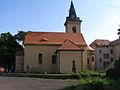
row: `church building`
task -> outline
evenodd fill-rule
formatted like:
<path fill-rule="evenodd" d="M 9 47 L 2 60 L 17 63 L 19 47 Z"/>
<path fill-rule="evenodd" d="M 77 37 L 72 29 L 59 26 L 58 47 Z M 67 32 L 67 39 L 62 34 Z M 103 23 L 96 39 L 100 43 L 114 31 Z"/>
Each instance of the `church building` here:
<path fill-rule="evenodd" d="M 81 24 L 82 20 L 80 20 L 79 16 L 78 18 L 74 7 L 72 0 L 71 3 L 69 11 L 69 15 L 70 16 L 66 17 L 65 26 L 66 31 L 64 32 L 28 32 L 26 35 L 24 42 L 24 51 L 20 51 L 16 53 L 16 72 L 34 72 L 45 73 L 43 72 L 52 73 L 70 73 L 75 72 L 73 73 L 79 72 L 85 70 L 93 70 L 94 68 L 94 53 L 93 49 L 89 46 L 87 44 L 81 32 Z"/>

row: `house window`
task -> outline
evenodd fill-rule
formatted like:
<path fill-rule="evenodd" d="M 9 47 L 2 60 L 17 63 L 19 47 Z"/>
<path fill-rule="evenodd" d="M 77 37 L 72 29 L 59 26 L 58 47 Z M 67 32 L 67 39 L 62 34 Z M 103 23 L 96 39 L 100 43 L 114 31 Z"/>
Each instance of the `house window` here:
<path fill-rule="evenodd" d="M 104 54 L 104 58 L 109 58 L 109 54 Z"/>
<path fill-rule="evenodd" d="M 113 58 L 111 58 L 111 62 L 113 62 Z"/>
<path fill-rule="evenodd" d="M 99 62 L 102 63 L 102 58 L 99 58 Z"/>
<path fill-rule="evenodd" d="M 52 64 L 56 64 L 56 55 L 53 55 L 52 58 Z"/>
<path fill-rule="evenodd" d="M 101 48 L 99 51 L 99 54 L 101 54 Z"/>
<path fill-rule="evenodd" d="M 105 69 L 106 65 L 106 62 L 103 62 L 103 66 Z"/>
<path fill-rule="evenodd" d="M 41 64 L 42 62 L 43 55 L 40 53 L 38 56 L 38 63 Z"/>
<path fill-rule="evenodd" d="M 105 47 L 108 48 L 108 46 Z"/>
<path fill-rule="evenodd" d="M 74 25 L 72 28 L 73 33 L 76 33 L 76 27 Z"/>
<path fill-rule="evenodd" d="M 113 49 L 110 49 L 110 54 L 113 54 Z"/>

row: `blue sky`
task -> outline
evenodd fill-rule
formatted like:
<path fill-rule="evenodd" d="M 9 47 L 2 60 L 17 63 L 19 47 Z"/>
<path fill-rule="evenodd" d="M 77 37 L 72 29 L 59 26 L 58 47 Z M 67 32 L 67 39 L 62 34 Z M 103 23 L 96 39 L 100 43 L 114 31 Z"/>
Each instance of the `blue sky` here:
<path fill-rule="evenodd" d="M 10 32 L 13 34 L 18 33 L 16 32 L 20 30 L 27 31 L 33 31 L 52 32 L 65 32 L 64 23 L 66 19 L 66 16 L 68 16 L 68 12 L 70 5 L 71 0 L 0 0 L 0 33 L 6 32 Z M 117 31 L 118 27 L 119 29 L 120 19 L 120 0 L 73 0 L 74 6 L 76 10 L 77 16 L 79 16 L 82 21 L 82 32 L 84 36 L 87 43 L 90 44 L 93 40 L 98 39 L 109 39 L 110 41 L 114 40 L 118 38 Z"/>

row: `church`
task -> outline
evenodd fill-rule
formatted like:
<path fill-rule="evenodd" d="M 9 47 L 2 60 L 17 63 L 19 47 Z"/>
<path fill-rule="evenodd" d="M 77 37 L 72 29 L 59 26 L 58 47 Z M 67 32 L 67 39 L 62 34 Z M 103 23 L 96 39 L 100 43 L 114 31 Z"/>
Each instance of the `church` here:
<path fill-rule="evenodd" d="M 74 7 L 72 0 L 71 3 L 69 11 L 69 14 L 67 18 L 66 16 L 66 20 L 64 24 L 66 31 L 64 32 L 28 32 L 25 37 L 24 44 L 24 51 L 18 51 L 16 54 L 16 72 L 23 72 L 42 73 L 70 73 L 74 72 L 75 73 L 80 72 L 84 70 L 94 70 L 94 53 L 93 49 L 89 46 L 87 44 L 81 32 L 81 24 L 82 20 L 80 20 L 79 16 L 78 18 Z"/>

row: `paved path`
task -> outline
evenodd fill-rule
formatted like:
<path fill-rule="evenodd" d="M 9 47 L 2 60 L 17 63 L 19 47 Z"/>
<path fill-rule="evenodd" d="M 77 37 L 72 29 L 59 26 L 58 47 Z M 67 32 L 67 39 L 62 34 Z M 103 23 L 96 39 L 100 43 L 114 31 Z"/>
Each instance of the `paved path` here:
<path fill-rule="evenodd" d="M 52 79 L 46 79 L 32 78 L 28 78 L 14 77 L 0 77 L 0 90 L 58 90 L 64 88 L 66 86 L 68 81 L 66 80 Z"/>

